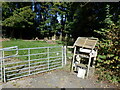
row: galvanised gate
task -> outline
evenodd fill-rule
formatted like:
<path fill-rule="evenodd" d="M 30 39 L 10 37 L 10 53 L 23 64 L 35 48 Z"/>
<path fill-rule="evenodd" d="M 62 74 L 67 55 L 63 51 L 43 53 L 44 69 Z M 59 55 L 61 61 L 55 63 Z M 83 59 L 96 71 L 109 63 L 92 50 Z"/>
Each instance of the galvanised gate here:
<path fill-rule="evenodd" d="M 63 67 L 64 64 L 66 64 L 66 46 L 60 46 L 44 47 L 28 48 L 24 48 L 20 49 L 17 46 L 5 48 L 0 49 L 1 56 L 0 59 L 1 70 L 0 68 L 0 80 L 1 82 L 5 82 L 11 80 L 31 75 L 40 73 L 45 72 L 56 69 Z"/>

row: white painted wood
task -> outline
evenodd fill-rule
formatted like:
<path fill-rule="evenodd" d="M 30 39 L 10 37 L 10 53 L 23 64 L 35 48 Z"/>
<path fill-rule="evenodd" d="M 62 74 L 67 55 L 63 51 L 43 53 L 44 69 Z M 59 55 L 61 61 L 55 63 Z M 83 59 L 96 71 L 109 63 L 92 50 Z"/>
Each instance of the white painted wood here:
<path fill-rule="evenodd" d="M 78 72 L 77 77 L 84 79 L 85 77 L 86 70 L 81 68 L 78 68 Z"/>
<path fill-rule="evenodd" d="M 90 67 L 91 61 L 92 56 L 96 61 L 97 51 L 96 49 L 95 51 L 95 46 L 98 40 L 97 38 L 87 37 L 78 37 L 73 46 L 74 47 L 70 47 L 70 48 L 74 48 L 74 53 L 72 63 L 72 69 L 73 71 L 73 67 L 77 68 L 77 66 L 75 62 L 75 58 L 76 56 L 76 60 L 79 61 L 80 64 L 80 57 L 81 59 L 84 55 L 84 59 L 85 57 L 89 59 L 88 61 L 87 70 L 87 75 L 86 76 L 88 77 Z M 79 49 L 77 52 L 78 52 L 80 53 L 76 53 L 76 48 L 78 47 Z M 79 76 L 80 74 L 77 75 Z M 80 72 L 79 70 L 78 74 L 79 72 Z"/>

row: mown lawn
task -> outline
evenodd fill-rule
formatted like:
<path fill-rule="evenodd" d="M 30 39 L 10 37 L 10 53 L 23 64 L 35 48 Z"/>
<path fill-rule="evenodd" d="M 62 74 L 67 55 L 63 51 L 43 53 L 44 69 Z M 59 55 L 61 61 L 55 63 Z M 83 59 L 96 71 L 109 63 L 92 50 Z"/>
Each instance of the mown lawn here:
<path fill-rule="evenodd" d="M 41 47 L 45 47 L 58 46 L 62 46 L 62 44 L 59 44 L 55 43 L 57 44 L 52 44 L 48 43 L 45 41 L 31 41 L 17 40 L 11 40 L 9 41 L 4 41 L 2 42 L 2 46 L 3 48 L 15 46 L 18 46 L 19 49 L 26 48 L 30 48 Z M 30 50 L 30 54 L 42 53 L 46 53 L 47 52 L 47 48 L 42 48 L 44 49 L 34 49 Z M 26 50 L 19 50 L 18 55 L 27 55 L 28 53 L 28 49 L 24 49 Z M 5 51 L 5 56 L 10 56 L 15 54 L 16 53 L 15 49 L 14 51 Z M 31 59 L 45 57 L 47 56 L 43 54 L 44 55 L 35 55 L 31 56 Z M 50 49 L 49 52 L 61 51 L 61 48 L 52 48 L 54 49 Z M 28 59 L 28 57 L 20 57 L 25 60 L 26 59 Z M 56 56 L 54 54 L 50 54 L 52 56 Z"/>
<path fill-rule="evenodd" d="M 54 46 L 59 46 L 62 44 L 50 44 L 45 41 L 31 41 L 17 40 L 12 40 L 8 41 L 3 41 L 2 43 L 2 47 L 5 48 L 5 47 L 18 46 L 20 48 L 28 48 L 37 47 L 41 47 Z"/>
<path fill-rule="evenodd" d="M 62 60 L 62 44 L 52 44 L 48 43 L 45 41 L 32 41 L 16 40 L 12 40 L 8 41 L 4 41 L 2 42 L 2 46 L 3 48 L 15 46 L 18 46 L 19 50 L 18 48 L 18 55 L 15 56 L 11 58 L 4 59 L 5 61 L 6 72 L 8 76 L 7 79 L 19 76 L 26 75 L 28 74 L 29 66 L 28 60 L 30 60 L 30 69 L 32 70 L 31 73 L 36 73 L 43 70 L 48 70 L 48 58 L 49 56 L 49 67 L 50 67 L 49 69 L 55 68 L 55 67 L 59 67 L 63 64 L 61 64 Z M 53 48 L 49 48 L 49 52 L 48 53 L 48 48 L 31 49 L 30 48 L 30 53 L 29 52 L 28 53 L 29 49 L 21 50 L 23 48 L 27 48 L 44 47 L 50 47 L 53 46 L 59 46 L 61 47 Z M 12 50 L 14 51 L 6 51 L 4 52 L 5 56 L 10 56 L 15 55 L 16 51 L 17 50 Z M 58 66 L 53 67 L 55 66 L 53 65 L 57 65 Z M 31 55 L 29 57 L 28 54 L 29 54 Z M 18 73 L 15 75 L 13 74 Z M 36 70 L 37 69 L 39 70 Z M 25 72 L 27 73 L 24 73 Z"/>

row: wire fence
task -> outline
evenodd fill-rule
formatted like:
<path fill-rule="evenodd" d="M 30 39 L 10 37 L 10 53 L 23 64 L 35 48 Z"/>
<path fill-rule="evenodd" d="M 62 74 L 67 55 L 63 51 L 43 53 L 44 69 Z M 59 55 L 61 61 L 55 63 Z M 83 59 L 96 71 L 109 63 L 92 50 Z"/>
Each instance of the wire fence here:
<path fill-rule="evenodd" d="M 56 69 L 61 68 L 62 68 L 65 63 L 66 65 L 66 47 L 64 46 L 60 46 L 44 47 L 28 48 L 24 48 L 20 49 L 16 46 L 12 47 L 0 49 L 1 54 L 2 52 L 2 57 L 0 59 L 1 68 L 0 73 L 0 78 L 1 82 L 7 82 L 7 81 L 23 77 L 32 75 L 40 73 L 45 72 Z"/>

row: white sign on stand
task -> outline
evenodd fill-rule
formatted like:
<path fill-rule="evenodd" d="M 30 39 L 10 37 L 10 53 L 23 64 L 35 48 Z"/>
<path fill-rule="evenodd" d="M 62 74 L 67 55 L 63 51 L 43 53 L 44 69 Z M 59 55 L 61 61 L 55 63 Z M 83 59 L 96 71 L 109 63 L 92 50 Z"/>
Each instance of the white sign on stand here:
<path fill-rule="evenodd" d="M 86 70 L 81 68 L 78 68 L 78 72 L 77 77 L 84 79 L 85 78 Z"/>

